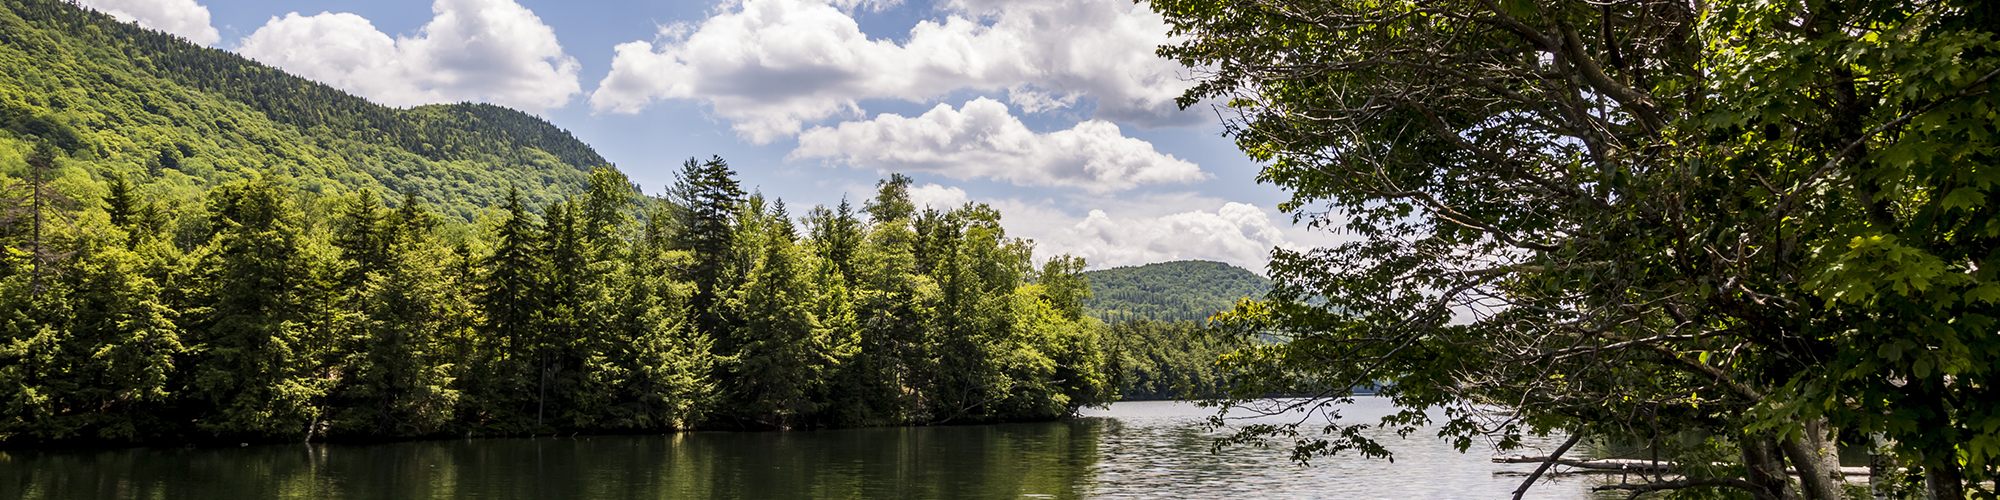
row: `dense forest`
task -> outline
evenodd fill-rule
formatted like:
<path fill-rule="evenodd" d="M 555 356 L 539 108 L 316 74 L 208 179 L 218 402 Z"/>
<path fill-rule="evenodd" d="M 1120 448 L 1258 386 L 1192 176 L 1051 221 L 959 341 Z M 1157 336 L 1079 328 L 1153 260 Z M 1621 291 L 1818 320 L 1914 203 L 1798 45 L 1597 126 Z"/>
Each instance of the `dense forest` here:
<path fill-rule="evenodd" d="M 1227 375 L 1217 362 L 1220 357 L 1235 351 L 1240 344 L 1232 337 L 1209 334 L 1203 322 L 1191 320 L 1161 322 L 1144 319 L 1136 319 L 1110 325 L 1106 341 L 1116 354 L 1114 372 L 1118 377 L 1120 398 L 1126 400 L 1160 400 L 1209 398 L 1223 396 L 1228 383 Z"/>
<path fill-rule="evenodd" d="M 1232 308 L 1239 299 L 1261 299 L 1270 287 L 1268 280 L 1249 271 L 1224 263 L 1208 261 L 1178 261 L 1084 272 L 1093 295 L 1084 301 L 1085 313 L 1109 325 L 1107 337 L 1116 349 L 1121 398 L 1129 400 L 1150 400 L 1210 397 L 1220 395 L 1228 380 L 1215 362 L 1220 356 L 1234 351 L 1239 344 L 1208 334 L 1206 325 L 1209 315 Z"/>
<path fill-rule="evenodd" d="M 11 0 L 0 4 L 0 128 L 13 138 L 35 136 L 56 144 L 66 156 L 107 172 L 122 172 L 175 200 L 199 196 L 209 189 L 265 171 L 289 176 L 299 191 L 323 195 L 365 189 L 388 193 L 413 193 L 439 216 L 470 222 L 516 187 L 527 204 L 538 209 L 585 189 L 590 169 L 607 163 L 588 146 L 541 119 L 511 109 L 481 104 L 430 105 L 407 109 L 389 108 L 220 50 L 205 48 L 57 0 Z"/>
<path fill-rule="evenodd" d="M 1213 367 L 1221 350 L 1192 323 L 1106 323 L 1085 312 L 1093 294 L 1081 258 L 1032 262 L 1029 242 L 1005 235 L 998 212 L 982 205 L 919 211 L 908 200 L 909 178 L 892 175 L 869 201 L 792 213 L 783 202 L 743 191 L 722 159 L 686 161 L 668 192 L 647 196 L 582 143 L 542 120 L 503 107 L 470 104 L 389 109 L 268 67 L 55 1 L 25 0 L 0 9 L 0 286 L 0 445 L 268 441 L 716 429 L 774 429 L 1054 419 L 1128 393 L 1140 400 L 1210 392 L 1222 380 Z"/>
<path fill-rule="evenodd" d="M 511 191 L 479 225 L 441 218 L 413 193 L 385 199 L 368 189 L 321 196 L 297 189 L 298 179 L 268 172 L 222 183 L 194 199 L 181 199 L 92 161 L 70 157 L 48 141 L 22 153 L 5 147 L 4 258 L 0 279 L 0 442 L 288 440 L 715 428 L 756 429 L 975 422 L 1057 418 L 1116 397 L 1095 321 L 1082 316 L 1082 260 L 1064 257 L 1033 267 L 1027 242 L 1006 236 L 997 213 L 983 206 L 917 211 L 907 198 L 908 177 L 894 176 L 861 209 L 816 207 L 796 220 L 782 201 L 742 192 L 726 162 L 688 160 L 667 197 L 653 200 L 643 222 L 628 215 L 640 197 L 615 169 L 595 169 L 584 192 L 538 208 Z"/>
<path fill-rule="evenodd" d="M 1262 299 L 1270 287 L 1269 280 L 1250 271 L 1219 262 L 1205 261 L 1176 261 L 1086 272 L 1094 295 L 1084 303 L 1088 314 L 1109 323 L 1140 319 L 1167 322 L 1205 319 L 1214 313 L 1232 308 L 1240 298 Z"/>

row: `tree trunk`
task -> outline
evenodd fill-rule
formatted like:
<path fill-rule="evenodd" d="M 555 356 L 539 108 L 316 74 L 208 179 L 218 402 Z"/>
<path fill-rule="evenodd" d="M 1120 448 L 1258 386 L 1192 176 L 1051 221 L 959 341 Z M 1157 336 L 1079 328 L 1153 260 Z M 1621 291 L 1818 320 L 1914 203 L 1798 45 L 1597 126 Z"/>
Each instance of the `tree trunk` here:
<path fill-rule="evenodd" d="M 1887 439 L 1883 433 L 1877 433 L 1871 436 L 1870 465 L 1870 487 L 1871 495 L 1874 500 L 1891 500 L 1897 497 L 1897 486 L 1902 480 L 1900 468 L 1895 461 L 1893 447 L 1895 441 Z"/>
<path fill-rule="evenodd" d="M 1784 500 L 1798 500 L 1798 492 L 1792 488 L 1781 453 L 1771 437 L 1759 435 L 1745 435 L 1741 445 L 1744 464 L 1747 470 L 1746 479 L 1750 482 L 1767 490 L 1768 497 L 1759 494 L 1760 498 L 1776 498 Z"/>
<path fill-rule="evenodd" d="M 1833 434 L 1823 417 L 1806 421 L 1801 435 L 1796 438 L 1783 439 L 1780 445 L 1799 473 L 1802 491 L 1807 500 L 1847 500 L 1845 488 L 1846 482 L 1839 465 L 1837 445 L 1828 437 Z"/>
<path fill-rule="evenodd" d="M 1950 453 L 1926 453 L 1925 486 L 1931 500 L 1961 500 L 1966 499 L 1962 475 L 1954 449 L 1949 445 L 1945 445 L 1944 449 Z"/>

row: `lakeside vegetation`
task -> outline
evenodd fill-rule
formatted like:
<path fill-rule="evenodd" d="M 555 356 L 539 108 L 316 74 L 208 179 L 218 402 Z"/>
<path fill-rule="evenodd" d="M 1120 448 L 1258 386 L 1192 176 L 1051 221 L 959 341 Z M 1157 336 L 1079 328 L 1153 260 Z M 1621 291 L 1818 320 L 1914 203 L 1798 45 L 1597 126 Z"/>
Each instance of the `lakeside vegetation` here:
<path fill-rule="evenodd" d="M 1241 337 L 1277 335 L 1284 342 L 1250 346 L 1228 357 L 1235 408 L 1256 414 L 1273 392 L 1318 395 L 1300 406 L 1325 411 L 1371 383 L 1404 411 L 1375 422 L 1326 424 L 1318 419 L 1242 429 L 1230 442 L 1292 441 L 1297 461 L 1344 452 L 1385 458 L 1391 451 L 1358 430 L 1436 425 L 1462 449 L 1486 442 L 1505 452 L 1536 433 L 1569 435 L 1513 493 L 1520 498 L 1579 440 L 1645 438 L 1652 459 L 1679 463 L 1678 476 L 1628 477 L 1596 489 L 1679 498 L 1995 498 L 1990 482 L 2000 474 L 2000 334 L 2000 193 L 1994 180 L 2000 158 L 2000 3 L 1979 1 L 1449 2 L 1151 0 L 1176 39 L 1158 51 L 1200 75 L 1180 104 L 1226 102 L 1225 129 L 1262 168 L 1257 177 L 1291 192 L 1282 209 L 1348 239 L 1319 249 L 1276 249 L 1268 269 L 1275 285 L 1264 301 L 1241 303 L 1219 323 Z M 1864 485 L 1840 472 L 1842 452 L 1870 455 L 1873 476 Z"/>
<path fill-rule="evenodd" d="M 919 211 L 907 199 L 908 178 L 893 176 L 866 202 L 794 212 L 783 201 L 743 192 L 723 159 L 688 160 L 670 192 L 647 197 L 586 146 L 537 118 L 502 108 L 472 104 L 388 109 L 246 60 L 51 0 L 25 0 L 0 10 L 0 319 L 0 444 L 73 443 L 141 444 L 714 429 L 770 429 L 1016 421 L 1058 418 L 1117 397 L 1103 326 L 1082 313 L 1087 290 L 1080 258 L 1032 262 L 1029 243 L 1004 233 L 998 212 L 982 205 Z"/>
<path fill-rule="evenodd" d="M 605 167 L 592 172 L 589 191 L 534 212 L 513 193 L 476 226 L 433 215 L 413 194 L 386 204 L 369 190 L 320 197 L 299 191 L 284 176 L 259 175 L 218 185 L 198 200 L 161 199 L 120 176 L 75 184 L 91 168 L 43 142 L 23 158 L 24 176 L 8 179 L 7 257 L 0 271 L 0 438 L 10 444 L 78 440 L 120 443 L 404 437 L 707 428 L 770 429 L 1036 420 L 1060 417 L 1115 397 L 1094 323 L 1082 316 L 1082 261 L 1064 257 L 1033 267 L 1026 242 L 1005 236 L 995 211 L 982 206 L 917 212 L 907 199 L 908 179 L 896 176 L 865 207 L 867 223 L 847 205 L 813 209 L 798 227 L 783 202 L 737 191 L 731 170 L 720 159 L 687 162 L 672 197 L 655 200 L 643 223 L 626 214 L 636 199 L 622 175 Z"/>

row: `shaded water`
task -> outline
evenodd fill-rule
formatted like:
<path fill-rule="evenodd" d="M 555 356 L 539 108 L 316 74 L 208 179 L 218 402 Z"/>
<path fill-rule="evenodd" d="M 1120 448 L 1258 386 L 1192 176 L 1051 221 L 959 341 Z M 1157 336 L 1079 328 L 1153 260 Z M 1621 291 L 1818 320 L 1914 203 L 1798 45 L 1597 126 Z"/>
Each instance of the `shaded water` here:
<path fill-rule="evenodd" d="M 138 449 L 74 451 L 0 451 L 0 498 L 220 498 L 351 499 L 380 498 L 551 499 L 839 498 L 976 499 L 1268 498 L 1272 499 L 1507 498 L 1521 477 L 1497 472 L 1531 472 L 1533 466 L 1488 464 L 1490 453 L 1477 447 L 1465 455 L 1431 437 L 1389 438 L 1396 463 L 1344 456 L 1301 467 L 1287 462 L 1287 449 L 1232 448 L 1221 454 L 1209 453 L 1210 440 L 1222 434 L 1199 425 L 1211 411 L 1183 403 L 1134 402 L 1086 412 L 1085 418 L 1047 423 L 775 433 L 693 433 L 674 435 L 432 441 L 371 445 L 278 445 L 223 449 Z M 1538 485 L 1530 498 L 1590 499 L 1588 478 Z M 1367 421 L 1389 409 L 1380 400 L 1363 399 L 1344 413 Z M 1556 441 L 1536 443 L 1552 449 Z"/>

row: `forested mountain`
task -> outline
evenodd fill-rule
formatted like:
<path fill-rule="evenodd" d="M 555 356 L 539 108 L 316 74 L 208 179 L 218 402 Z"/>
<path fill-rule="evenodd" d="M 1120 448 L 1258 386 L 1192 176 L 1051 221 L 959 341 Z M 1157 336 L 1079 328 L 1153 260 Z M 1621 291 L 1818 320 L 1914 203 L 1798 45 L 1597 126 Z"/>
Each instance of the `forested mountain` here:
<path fill-rule="evenodd" d="M 1179 261 L 1084 272 L 1093 296 L 1084 301 L 1085 313 L 1110 325 L 1106 339 L 1116 348 L 1121 398 L 1131 400 L 1170 399 L 1215 396 L 1227 385 L 1226 374 L 1215 365 L 1219 356 L 1237 349 L 1237 345 L 1206 334 L 1206 317 L 1231 307 L 1241 298 L 1262 298 L 1270 288 L 1268 280 L 1249 271 L 1223 263 L 1207 261 Z"/>
<path fill-rule="evenodd" d="M 0 246 L 0 445 L 83 442 L 161 444 L 589 432 L 654 432 L 693 428 L 780 429 L 1052 419 L 1115 399 L 1117 369 L 1101 324 L 1083 315 L 1083 261 L 1065 256 L 1033 263 L 1028 242 L 1006 235 L 998 212 L 984 205 L 920 211 L 908 199 L 909 178 L 895 174 L 862 206 L 813 207 L 798 218 L 782 201 L 744 192 L 723 159 L 688 160 L 664 196 L 647 197 L 578 142 L 536 118 L 480 104 L 392 110 L 235 58 L 48 0 L 8 0 L 0 14 Z"/>
<path fill-rule="evenodd" d="M 1186 320 L 1202 320 L 1215 313 L 1230 308 L 1241 298 L 1261 299 L 1270 288 L 1269 280 L 1247 270 L 1219 262 L 1205 261 L 1175 261 L 1086 272 L 1093 296 L 1084 303 L 1088 314 L 1110 323 L 1139 319 L 1167 322 Z"/>
<path fill-rule="evenodd" d="M 68 157 L 88 160 L 106 170 L 126 173 L 159 189 L 196 193 L 258 171 L 291 176 L 305 192 L 324 194 L 364 188 L 391 193 L 410 192 L 445 216 L 469 221 L 516 185 L 530 206 L 543 206 L 584 188 L 590 169 L 607 163 L 588 146 L 541 119 L 510 109 L 484 104 L 431 105 L 408 109 L 388 108 L 221 50 L 205 48 L 57 0 L 10 0 L 0 4 L 0 130 L 0 147 L 21 151 L 20 137 L 32 135 L 54 142 Z"/>

